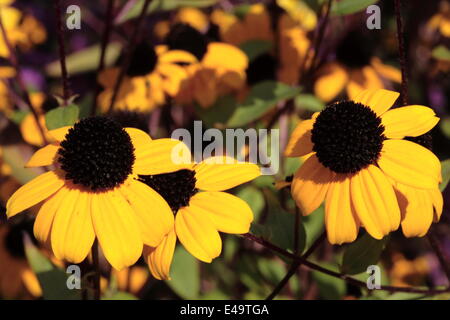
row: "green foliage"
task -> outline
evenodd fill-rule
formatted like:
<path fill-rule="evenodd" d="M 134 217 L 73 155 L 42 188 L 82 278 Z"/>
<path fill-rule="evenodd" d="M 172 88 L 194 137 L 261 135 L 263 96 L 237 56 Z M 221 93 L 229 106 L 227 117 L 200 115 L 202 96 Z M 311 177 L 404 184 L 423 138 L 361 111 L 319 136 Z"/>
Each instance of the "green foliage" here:
<path fill-rule="evenodd" d="M 97 44 L 73 53 L 66 56 L 66 64 L 69 75 L 73 75 L 97 70 L 101 52 L 101 45 Z M 121 43 L 113 42 L 108 45 L 105 55 L 105 66 L 111 66 L 116 61 L 120 54 L 122 47 Z M 60 61 L 58 60 L 51 63 L 46 66 L 46 73 L 52 77 L 61 77 L 61 68 Z"/>
<path fill-rule="evenodd" d="M 359 12 L 366 9 L 369 6 L 378 2 L 378 0 L 343 0 L 339 1 L 334 1 L 332 5 L 331 14 L 340 16 L 343 15 L 347 15 Z"/>
<path fill-rule="evenodd" d="M 300 94 L 294 99 L 296 108 L 303 110 L 307 110 L 313 112 L 318 112 L 322 110 L 325 106 L 325 104 L 319 99 L 312 94 Z"/>
<path fill-rule="evenodd" d="M 444 191 L 450 180 L 450 159 L 448 159 L 446 160 L 441 162 L 442 172 L 442 182 L 439 187 L 441 191 Z"/>
<path fill-rule="evenodd" d="M 243 200 L 247 202 L 250 207 L 251 208 L 254 215 L 254 220 L 257 220 L 261 213 L 264 208 L 265 204 L 264 196 L 260 190 L 250 185 L 243 188 L 239 190 L 239 191 L 236 195 Z"/>
<path fill-rule="evenodd" d="M 335 277 L 317 271 L 313 271 L 312 276 L 317 285 L 319 289 L 319 294 L 321 298 L 329 300 L 339 300 L 345 295 L 346 291 L 346 285 L 345 281 Z M 320 264 L 324 267 L 333 271 L 338 271 L 335 265 L 324 263 L 326 264 Z"/>
<path fill-rule="evenodd" d="M 58 107 L 46 113 L 45 117 L 46 123 L 48 130 L 52 130 L 66 126 L 70 126 L 74 124 L 79 118 L 79 106 L 71 104 L 71 105 Z"/>
<path fill-rule="evenodd" d="M 67 283 L 68 275 L 62 270 L 54 266 L 32 243 L 30 239 L 26 236 L 25 245 L 25 250 L 28 261 L 32 269 L 35 273 L 38 279 L 42 289 L 44 299 L 51 300 L 76 300 L 81 299 L 81 290 L 73 289 L 75 290 L 68 290 Z"/>
<path fill-rule="evenodd" d="M 250 40 L 240 45 L 240 49 L 248 56 L 250 62 L 251 62 L 261 55 L 266 53 L 270 51 L 273 47 L 273 43 L 271 41 L 259 40 Z"/>
<path fill-rule="evenodd" d="M 433 58 L 440 60 L 450 61 L 450 50 L 446 47 L 444 45 L 440 45 L 433 49 L 432 54 Z"/>
<path fill-rule="evenodd" d="M 10 120 L 14 122 L 15 124 L 20 125 L 21 123 L 30 112 L 28 111 L 19 110 L 13 112 L 10 117 Z"/>
<path fill-rule="evenodd" d="M 342 273 L 352 275 L 361 273 L 366 271 L 369 265 L 376 265 L 386 244 L 388 240 L 388 237 L 386 237 L 381 240 L 373 239 L 370 235 L 366 233 L 356 241 L 348 245 L 345 250 L 342 263 L 341 270 Z"/>
<path fill-rule="evenodd" d="M 448 138 L 450 138 L 450 117 L 447 117 L 442 119 L 441 120 L 439 124 L 440 124 L 440 128 L 443 134 Z"/>
<path fill-rule="evenodd" d="M 170 274 L 172 279 L 166 282 L 180 297 L 186 299 L 197 299 L 200 291 L 200 274 L 198 261 L 182 247 L 178 246 L 175 251 Z"/>
<path fill-rule="evenodd" d="M 110 296 L 104 297 L 102 297 L 102 300 L 139 300 L 135 296 L 131 294 L 126 292 L 119 291 Z"/>
<path fill-rule="evenodd" d="M 22 155 L 20 154 L 20 150 L 18 146 L 11 145 L 13 146 L 5 146 L 1 149 L 3 149 L 3 161 L 10 166 L 11 170 L 11 174 L 16 180 L 22 184 L 24 184 L 36 177 L 38 175 L 35 171 L 31 169 L 25 168 L 25 162 Z"/>

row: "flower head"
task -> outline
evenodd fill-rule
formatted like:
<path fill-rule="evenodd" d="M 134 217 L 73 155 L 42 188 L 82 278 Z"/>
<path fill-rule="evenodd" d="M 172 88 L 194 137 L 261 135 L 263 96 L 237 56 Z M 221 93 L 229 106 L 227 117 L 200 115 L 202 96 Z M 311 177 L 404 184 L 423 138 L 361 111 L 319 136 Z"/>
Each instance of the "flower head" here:
<path fill-rule="evenodd" d="M 410 218 L 401 215 L 400 204 L 402 199 L 396 192 L 401 192 L 400 184 L 426 192 L 436 190 L 441 178 L 439 160 L 432 152 L 418 144 L 404 139 L 406 137 L 417 137 L 427 132 L 435 126 L 439 120 L 430 108 L 416 105 L 408 106 L 389 110 L 400 94 L 385 90 L 367 90 L 360 93 L 354 100 L 338 102 L 313 115 L 312 119 L 301 122 L 295 130 L 285 151 L 286 156 L 307 156 L 307 160 L 295 174 L 291 188 L 294 199 L 305 215 L 311 214 L 324 200 L 326 214 L 325 221 L 329 242 L 339 244 L 355 240 L 360 226 L 363 226 L 372 237 L 379 239 L 398 228 L 401 222 Z M 424 224 L 418 219 L 413 222 L 422 230 L 428 230 L 429 224 Z M 424 235 L 422 233 L 406 235 Z"/>

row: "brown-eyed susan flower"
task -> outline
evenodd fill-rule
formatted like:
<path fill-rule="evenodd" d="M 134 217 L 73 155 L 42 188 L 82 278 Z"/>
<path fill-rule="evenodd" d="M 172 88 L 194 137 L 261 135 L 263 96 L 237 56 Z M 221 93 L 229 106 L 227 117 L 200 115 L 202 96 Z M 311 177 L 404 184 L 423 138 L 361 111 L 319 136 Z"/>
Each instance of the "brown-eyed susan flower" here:
<path fill-rule="evenodd" d="M 248 232 L 253 218 L 252 211 L 246 202 L 235 196 L 222 191 L 224 191 L 251 180 L 259 176 L 260 171 L 257 165 L 249 163 L 237 163 L 234 159 L 227 157 L 212 157 L 194 165 L 190 168 L 167 174 L 153 175 L 141 175 L 140 180 L 158 192 L 169 204 L 175 217 L 174 223 L 171 230 L 166 236 L 159 246 L 153 247 L 147 245 L 144 249 L 144 256 L 154 277 L 158 279 L 169 279 L 170 268 L 177 238 L 188 252 L 201 261 L 208 263 L 221 254 L 222 242 L 218 231 L 233 234 L 242 234 Z"/>
<path fill-rule="evenodd" d="M 37 298 L 42 295 L 42 291 L 40 285 L 36 276 L 33 272 L 28 264 L 25 254 L 23 239 L 23 232 L 32 231 L 32 224 L 28 221 L 22 221 L 18 223 L 9 224 L 0 222 L 0 296 L 9 299 L 26 299 Z"/>
<path fill-rule="evenodd" d="M 17 190 L 7 202 L 7 216 L 11 217 L 33 206 L 42 202 L 34 226 L 34 234 L 38 240 L 50 243 L 54 254 L 57 259 L 78 263 L 86 258 L 96 237 L 107 261 L 115 268 L 119 270 L 136 262 L 142 252 L 143 244 L 156 246 L 171 229 L 173 225 L 173 214 L 168 204 L 157 192 L 135 178 L 139 175 L 159 174 L 178 170 L 185 167 L 170 160 L 172 149 L 181 142 L 171 139 L 152 140 L 147 134 L 140 130 L 132 128 L 123 128 L 111 119 L 103 117 L 92 117 L 81 120 L 72 127 L 66 127 L 49 131 L 56 142 L 38 150 L 27 163 L 27 167 L 56 166 L 55 170 L 43 173 Z"/>
<path fill-rule="evenodd" d="M 368 39 L 358 32 L 353 31 L 348 33 L 345 37 L 339 44 L 336 50 L 336 61 L 328 63 L 318 70 L 318 75 L 314 85 L 314 93 L 323 101 L 328 102 L 332 100 L 336 97 L 345 89 L 348 98 L 352 99 L 362 90 L 369 89 L 373 90 L 386 88 L 383 80 L 387 80 L 399 83 L 401 80 L 401 74 L 399 70 L 394 67 L 383 64 L 380 59 L 374 56 L 374 52 L 373 41 L 365 41 Z"/>
<path fill-rule="evenodd" d="M 291 188 L 292 195 L 304 215 L 310 214 L 325 201 L 325 223 L 329 241 L 334 244 L 355 241 L 360 225 L 374 238 L 380 239 L 392 231 L 398 229 L 402 220 L 411 218 L 409 211 L 402 217 L 399 203 L 403 200 L 396 196 L 397 183 L 425 191 L 436 189 L 441 179 L 441 168 L 439 160 L 431 151 L 416 143 L 403 139 L 407 137 L 417 137 L 427 132 L 435 126 L 439 120 L 431 108 L 423 106 L 413 105 L 389 110 L 399 96 L 396 92 L 381 89 L 363 91 L 353 100 L 342 101 L 331 104 L 322 111 L 313 115 L 312 119 L 301 122 L 294 131 L 285 151 L 286 155 L 292 157 L 307 156 L 307 159 L 294 176 Z M 413 218 L 413 225 L 421 225 L 426 220 Z"/>
<path fill-rule="evenodd" d="M 240 49 L 229 44 L 218 42 L 210 42 L 209 38 L 195 29 L 185 24 L 178 24 L 173 27 L 166 40 L 167 46 L 172 50 L 179 50 L 188 51 L 196 57 L 199 62 L 190 64 L 184 67 L 188 75 L 187 79 L 181 82 L 179 93 L 175 98 L 178 103 L 185 104 L 191 104 L 196 101 L 200 106 L 205 108 L 210 107 L 216 100 L 219 96 L 236 92 L 242 88 L 245 84 L 246 76 L 245 72 L 248 66 L 248 58 Z"/>
<path fill-rule="evenodd" d="M 154 47 L 146 42 L 141 42 L 136 48 L 125 78 L 121 85 L 114 107 L 116 109 L 125 109 L 137 111 L 146 112 L 163 105 L 166 101 L 167 97 L 173 97 L 178 94 L 181 82 L 187 77 L 186 71 L 178 64 L 188 64 L 196 62 L 196 58 L 191 54 L 185 51 L 177 50 L 167 50 L 167 47 L 161 46 Z M 98 98 L 98 102 L 103 112 L 108 111 L 117 79 L 121 70 L 117 67 L 104 70 L 97 79 L 104 89 L 100 94 Z"/>
<path fill-rule="evenodd" d="M 442 36 L 446 37 L 450 37 L 450 3 L 448 0 L 444 0 L 440 2 L 439 12 L 432 16 L 428 22 L 426 26 L 430 31 L 434 32 L 438 30 Z"/>

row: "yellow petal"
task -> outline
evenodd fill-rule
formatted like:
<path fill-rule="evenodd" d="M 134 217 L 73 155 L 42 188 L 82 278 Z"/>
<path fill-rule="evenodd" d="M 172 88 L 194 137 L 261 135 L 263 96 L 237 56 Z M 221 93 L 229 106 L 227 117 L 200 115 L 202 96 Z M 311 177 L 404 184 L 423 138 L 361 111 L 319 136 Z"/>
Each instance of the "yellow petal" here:
<path fill-rule="evenodd" d="M 352 100 L 360 93 L 364 90 L 368 89 L 375 90 L 382 89 L 384 86 L 382 81 L 378 75 L 375 71 L 371 66 L 366 66 L 360 69 L 355 69 L 350 72 L 350 79 L 346 88 L 347 96 Z"/>
<path fill-rule="evenodd" d="M 383 64 L 379 58 L 375 57 L 372 60 L 371 64 L 377 73 L 378 73 L 383 77 L 389 80 L 399 83 L 401 82 L 401 72 L 399 69 L 389 65 Z"/>
<path fill-rule="evenodd" d="M 77 189 L 70 189 L 65 196 L 61 205 L 57 210 L 53 223 L 51 234 L 51 245 L 56 258 L 60 260 L 65 260 L 74 263 L 80 263 L 86 258 L 90 251 L 94 241 L 95 237 L 91 216 L 91 197 L 96 196 L 91 193 L 85 192 L 81 192 Z"/>
<path fill-rule="evenodd" d="M 57 154 L 59 147 L 59 143 L 52 143 L 36 151 L 30 159 L 26 164 L 25 167 L 29 168 L 32 167 L 36 167 L 47 166 L 52 164 L 55 162 Z"/>
<path fill-rule="evenodd" d="M 233 234 L 240 234 L 247 233 L 253 220 L 253 214 L 247 202 L 233 195 L 222 192 L 199 192 L 190 199 L 189 207 L 199 215 L 205 215 L 209 217 L 218 231 Z"/>
<path fill-rule="evenodd" d="M 314 85 L 314 92 L 322 101 L 329 102 L 339 94 L 343 89 L 348 80 L 348 73 L 343 67 L 338 64 L 333 63 L 331 64 L 325 65 L 321 71 L 321 75 L 316 81 Z"/>
<path fill-rule="evenodd" d="M 248 58 L 244 52 L 238 48 L 234 46 L 224 43 L 216 42 L 208 44 L 208 48 L 206 53 L 202 60 L 202 64 L 206 67 L 211 68 L 223 68 L 229 70 L 234 70 L 238 71 L 247 69 L 249 63 Z"/>
<path fill-rule="evenodd" d="M 428 190 L 409 187 L 401 184 L 397 184 L 396 188 L 401 195 L 399 197 L 400 201 L 399 202 L 402 215 L 402 220 L 401 224 L 403 233 L 406 237 L 421 237 L 426 234 L 433 221 L 433 208 L 432 199 L 429 197 Z"/>
<path fill-rule="evenodd" d="M 443 208 L 443 196 L 439 189 L 435 188 L 430 190 L 427 189 L 428 197 L 430 197 L 434 208 L 434 222 L 438 222 L 439 221 L 442 214 Z"/>
<path fill-rule="evenodd" d="M 92 219 L 95 233 L 98 238 L 100 246 L 107 260 L 116 270 L 120 270 L 135 263 L 139 258 L 143 249 L 143 245 L 141 231 L 138 225 L 136 215 L 125 199 L 117 192 L 115 190 L 105 193 L 99 193 L 92 197 L 91 201 Z"/>
<path fill-rule="evenodd" d="M 177 236 L 173 228 L 164 238 L 158 247 L 144 247 L 144 257 L 148 264 L 150 270 L 153 276 L 154 277 L 159 280 L 170 280 L 170 268 L 172 261 L 176 243 Z"/>
<path fill-rule="evenodd" d="M 441 167 L 439 159 L 429 150 L 413 142 L 405 140 L 386 140 L 383 144 L 383 148 L 378 163 L 379 167 L 390 177 L 397 182 L 413 187 L 420 188 L 431 189 L 436 188 L 440 180 L 441 172 Z"/>
<path fill-rule="evenodd" d="M 380 116 L 389 109 L 391 108 L 399 96 L 400 94 L 396 92 L 383 89 L 373 90 L 364 90 L 359 93 L 353 100 L 360 103 L 365 105 L 371 107 L 374 112 L 379 116 Z"/>
<path fill-rule="evenodd" d="M 191 157 L 191 153 L 188 147 L 182 142 L 175 139 L 166 138 L 153 140 L 152 142 L 140 146 L 135 154 L 136 158 L 134 166 L 134 171 L 139 174 L 144 175 L 151 175 L 172 172 L 184 169 L 188 169 L 192 168 Z"/>
<path fill-rule="evenodd" d="M 48 172 L 40 175 L 29 182 L 17 190 L 10 198 L 7 203 L 7 215 L 9 218 L 41 202 L 49 197 L 61 188 L 64 184 L 64 180 L 53 171 Z"/>
<path fill-rule="evenodd" d="M 292 134 L 283 154 L 288 157 L 300 157 L 312 152 L 313 144 L 311 140 L 311 131 L 313 127 L 314 120 L 310 119 L 311 120 L 305 120 L 300 122 L 292 133 Z"/>
<path fill-rule="evenodd" d="M 390 232 L 398 229 L 401 217 L 397 199 L 393 188 L 388 179 L 380 169 L 374 165 L 370 165 L 365 169 L 363 169 L 352 177 L 350 184 L 351 198 L 357 215 L 362 224 L 370 235 L 377 239 L 381 239 Z"/>
<path fill-rule="evenodd" d="M 42 289 L 36 275 L 35 275 L 31 269 L 24 269 L 22 275 L 22 281 L 27 290 L 35 297 L 37 298 L 42 296 Z"/>
<path fill-rule="evenodd" d="M 195 167 L 196 187 L 199 189 L 209 191 L 221 191 L 229 189 L 254 179 L 260 176 L 260 170 L 257 165 L 250 163 L 241 163 L 233 158 L 226 156 L 219 156 L 206 159 L 197 165 Z"/>
<path fill-rule="evenodd" d="M 359 227 L 359 220 L 354 211 L 350 195 L 350 177 L 343 175 L 339 175 L 331 183 L 327 193 L 325 204 L 325 222 L 328 239 L 331 244 L 340 244 L 353 241 L 357 238 Z"/>
<path fill-rule="evenodd" d="M 429 131 L 439 122 L 439 118 L 435 116 L 434 110 L 425 106 L 413 105 L 389 110 L 382 115 L 382 123 L 385 128 L 384 134 L 389 138 L 394 139 L 401 139 L 406 136 L 415 137 L 424 134 Z"/>
<path fill-rule="evenodd" d="M 72 126 L 67 126 L 52 130 L 51 130 L 48 132 L 51 137 L 58 142 L 59 142 L 63 141 L 70 128 L 72 128 Z"/>
<path fill-rule="evenodd" d="M 133 179 L 130 184 L 120 189 L 122 193 L 133 209 L 136 214 L 141 231 L 144 244 L 155 247 L 161 242 L 163 238 L 174 226 L 174 219 L 172 210 L 164 199 L 155 191 L 146 185 Z"/>
<path fill-rule="evenodd" d="M 129 135 L 133 145 L 135 149 L 134 153 L 135 153 L 136 158 L 140 158 L 145 157 L 145 152 L 148 146 L 152 141 L 151 137 L 145 132 L 139 129 L 135 128 L 125 128 L 125 130 L 128 134 Z"/>
<path fill-rule="evenodd" d="M 180 50 L 171 50 L 161 54 L 158 58 L 158 62 L 161 63 L 169 63 L 174 64 L 179 63 L 190 64 L 198 62 L 197 58 L 192 54 L 186 51 Z"/>
<path fill-rule="evenodd" d="M 295 173 L 291 188 L 292 195 L 297 205 L 301 210 L 303 215 L 308 215 L 318 208 L 324 200 L 330 185 L 333 179 L 335 174 L 330 170 L 322 165 L 318 160 L 316 155 L 314 154 L 306 160 L 299 170 Z"/>
<path fill-rule="evenodd" d="M 70 189 L 63 187 L 53 195 L 46 201 L 44 202 L 39 211 L 34 224 L 34 234 L 37 239 L 45 243 L 50 240 L 50 233 L 56 212 L 61 205 Z"/>
<path fill-rule="evenodd" d="M 209 24 L 208 17 L 202 11 L 196 8 L 188 7 L 184 7 L 179 10 L 174 18 L 174 22 L 179 23 L 184 23 L 189 25 L 201 32 L 205 32 Z"/>
<path fill-rule="evenodd" d="M 210 218 L 198 212 L 194 211 L 194 209 L 189 207 L 183 207 L 178 212 L 175 219 L 175 230 L 178 238 L 188 252 L 201 261 L 209 263 L 221 253 L 222 243 L 219 234 Z"/>

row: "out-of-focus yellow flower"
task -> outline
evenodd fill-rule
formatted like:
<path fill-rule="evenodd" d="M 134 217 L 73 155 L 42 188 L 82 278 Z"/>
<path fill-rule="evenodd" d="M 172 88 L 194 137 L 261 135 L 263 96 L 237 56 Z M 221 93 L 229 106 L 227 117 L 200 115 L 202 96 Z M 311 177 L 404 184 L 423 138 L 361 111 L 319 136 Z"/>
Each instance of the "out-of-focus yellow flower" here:
<path fill-rule="evenodd" d="M 142 42 L 136 49 L 130 67 L 118 93 L 114 108 L 117 109 L 125 109 L 145 112 L 163 105 L 166 101 L 166 96 L 174 97 L 178 94 L 180 87 L 182 81 L 186 79 L 187 75 L 186 70 L 178 64 L 189 64 L 197 62 L 197 59 L 191 54 L 185 51 L 179 50 L 168 50 L 166 46 L 159 46 L 155 48 Z M 100 94 L 98 98 L 98 103 L 104 113 L 108 110 L 118 76 L 120 72 L 119 68 L 115 67 L 104 70 L 99 76 L 98 81 L 105 88 Z"/>
<path fill-rule="evenodd" d="M 113 274 L 116 278 L 117 282 L 117 288 L 118 290 L 131 293 L 137 296 L 144 286 L 149 278 L 149 274 L 148 269 L 142 266 L 137 265 L 121 270 L 122 271 L 113 270 Z"/>
<path fill-rule="evenodd" d="M 238 46 L 250 40 L 259 40 L 274 41 L 274 35 L 271 24 L 271 18 L 269 12 L 263 4 L 255 4 L 250 6 L 244 17 L 240 18 L 233 14 L 219 9 L 214 10 L 211 16 L 211 21 L 219 27 L 220 36 L 223 41 Z"/>
<path fill-rule="evenodd" d="M 179 9 L 172 20 L 164 20 L 157 22 L 153 31 L 157 38 L 162 40 L 169 34 L 171 27 L 179 23 L 186 24 L 194 28 L 200 32 L 204 32 L 208 29 L 209 23 L 208 16 L 202 11 L 196 8 L 188 7 L 183 8 Z"/>
<path fill-rule="evenodd" d="M 427 23 L 427 27 L 430 31 L 434 32 L 438 30 L 444 37 L 450 37 L 450 2 L 447 0 L 443 0 L 440 4 L 439 12 L 432 16 Z"/>
<path fill-rule="evenodd" d="M 8 86 L 6 82 L 10 79 L 14 77 L 15 77 L 16 74 L 15 69 L 11 67 L 6 66 L 4 67 L 0 67 L 0 112 L 2 112 L 6 115 L 8 116 L 11 112 L 13 107 L 13 103 L 11 99 Z M 1 45 L 1 39 L 0 41 L 0 47 Z"/>
<path fill-rule="evenodd" d="M 392 259 L 392 267 L 389 272 L 390 278 L 393 286 L 399 286 L 406 286 L 405 287 L 424 284 L 426 277 L 430 270 L 430 266 L 428 260 L 424 257 L 418 257 L 413 260 L 408 260 L 400 253 L 394 253 Z"/>
<path fill-rule="evenodd" d="M 286 11 L 293 20 L 303 29 L 307 31 L 311 31 L 316 27 L 317 23 L 317 17 L 314 11 L 304 2 L 300 0 L 277 0 L 277 4 Z"/>

